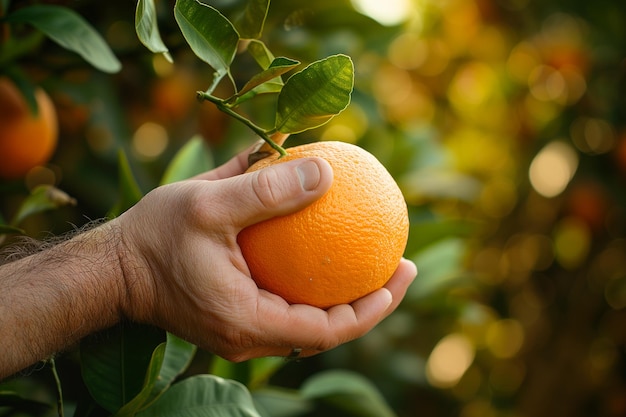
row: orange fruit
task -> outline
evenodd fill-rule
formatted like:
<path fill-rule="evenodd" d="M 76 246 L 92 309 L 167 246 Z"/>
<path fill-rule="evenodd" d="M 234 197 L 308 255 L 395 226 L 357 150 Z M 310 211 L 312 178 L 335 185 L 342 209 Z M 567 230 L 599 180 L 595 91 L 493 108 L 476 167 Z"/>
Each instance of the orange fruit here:
<path fill-rule="evenodd" d="M 0 78 L 0 177 L 10 179 L 22 177 L 33 167 L 46 163 L 50 158 L 55 150 L 58 138 L 57 116 L 54 106 L 49 96 L 40 88 L 36 89 L 35 95 L 38 106 L 38 111 L 36 115 L 32 113 L 19 89 L 8 78 Z"/>
<path fill-rule="evenodd" d="M 341 142 L 319 142 L 288 148 L 288 155 L 279 159 L 277 154 L 258 161 L 247 170 L 254 171 L 272 165 L 300 158 L 315 156 L 324 158 L 333 167 L 334 179 L 331 188 L 323 197 L 304 209 L 286 216 L 276 217 L 248 227 L 239 233 L 238 242 L 253 278 L 259 287 L 281 296 L 290 303 L 302 303 L 324 308 L 353 301 L 384 286 L 396 269 L 406 247 L 409 224 L 406 202 L 394 179 L 380 162 L 371 154 L 357 146 Z"/>

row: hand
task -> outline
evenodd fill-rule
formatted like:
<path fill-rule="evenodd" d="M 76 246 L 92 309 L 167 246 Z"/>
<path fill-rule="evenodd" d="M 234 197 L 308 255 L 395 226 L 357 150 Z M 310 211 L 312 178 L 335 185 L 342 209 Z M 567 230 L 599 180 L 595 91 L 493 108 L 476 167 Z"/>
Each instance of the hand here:
<path fill-rule="evenodd" d="M 288 162 L 244 175 L 247 153 L 242 153 L 221 167 L 193 179 L 157 188 L 131 209 L 114 221 L 119 224 L 125 249 L 120 255 L 128 295 L 122 306 L 124 313 L 131 319 L 156 325 L 205 349 L 235 362 L 263 356 L 287 356 L 293 348 L 303 348 L 302 357 L 330 349 L 363 335 L 396 308 L 416 274 L 415 266 L 410 261 L 402 260 L 396 272 L 385 287 L 349 305 L 341 305 L 325 310 L 305 305 L 290 305 L 282 298 L 257 287 L 251 277 L 236 240 L 238 233 L 247 226 L 269 218 L 297 211 L 321 197 L 332 184 L 332 169 L 324 159 L 311 158 Z"/>

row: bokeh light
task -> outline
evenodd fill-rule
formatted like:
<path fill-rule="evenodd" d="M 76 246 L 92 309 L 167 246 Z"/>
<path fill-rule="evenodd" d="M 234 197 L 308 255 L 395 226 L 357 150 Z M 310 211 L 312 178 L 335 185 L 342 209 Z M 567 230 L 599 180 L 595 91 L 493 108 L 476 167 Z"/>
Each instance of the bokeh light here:
<path fill-rule="evenodd" d="M 540 194 L 546 197 L 554 197 L 563 192 L 576 172 L 578 165 L 578 157 L 574 149 L 565 143 L 560 141 L 553 141 L 540 150 L 535 157 L 530 165 L 529 172 L 530 181 L 534 189 Z"/>
<path fill-rule="evenodd" d="M 152 160 L 158 158 L 167 148 L 169 141 L 169 137 L 166 129 L 162 126 L 153 122 L 147 122 L 138 127 L 133 136 L 131 142 L 133 151 L 137 157 L 143 160 Z"/>
<path fill-rule="evenodd" d="M 474 359 L 475 351 L 471 343 L 464 335 L 455 333 L 446 336 L 438 342 L 432 351 L 428 359 L 426 366 L 426 375 L 430 384 L 441 388 L 454 386 L 458 382 L 469 367 Z"/>
<path fill-rule="evenodd" d="M 378 0 L 352 0 L 352 3 L 358 11 L 374 19 L 384 25 L 395 25 L 401 23 L 409 18 L 412 10 L 412 0 L 389 0 L 382 2 Z"/>

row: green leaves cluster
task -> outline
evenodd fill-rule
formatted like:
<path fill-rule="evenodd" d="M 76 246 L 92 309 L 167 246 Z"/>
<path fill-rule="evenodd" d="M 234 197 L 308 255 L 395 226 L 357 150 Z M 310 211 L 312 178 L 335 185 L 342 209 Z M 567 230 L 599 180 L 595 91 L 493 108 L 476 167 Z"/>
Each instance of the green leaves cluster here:
<path fill-rule="evenodd" d="M 260 39 L 270 4 L 270 0 L 250 0 L 240 15 L 232 22 L 215 8 L 197 0 L 177 0 L 174 9 L 174 17 L 186 42 L 198 58 L 208 64 L 214 70 L 213 83 L 198 97 L 213 102 L 217 107 L 250 127 L 254 132 L 273 145 L 270 135 L 277 132 L 285 134 L 295 133 L 321 126 L 346 108 L 350 101 L 354 78 L 354 69 L 350 57 L 343 55 L 335 55 L 313 63 L 293 75 L 284 83 L 281 77 L 296 69 L 300 62 L 284 57 L 275 57 Z M 1 17 L 4 10 L 0 10 L 0 24 L 15 25 L 30 25 L 38 31 L 34 36 L 21 39 L 10 38 L 2 43 L 3 47 L 0 51 L 0 64 L 7 65 L 14 63 L 20 56 L 38 45 L 43 35 L 64 48 L 76 53 L 95 68 L 104 72 L 115 73 L 121 69 L 121 63 L 99 33 L 85 19 L 69 8 L 56 5 L 35 4 L 20 8 Z M 135 15 L 135 25 L 138 38 L 151 52 L 163 54 L 171 62 L 172 57 L 159 31 L 155 0 L 138 0 Z M 259 127 L 252 121 L 235 113 L 233 109 L 257 95 L 270 93 L 278 94 L 278 103 L 274 126 L 267 129 Z M 243 48 L 259 65 L 259 72 L 241 87 L 237 86 L 230 70 L 237 54 Z M 224 79 L 228 79 L 232 85 L 233 95 L 225 98 L 219 98 L 212 95 L 216 87 Z M 17 82 L 20 76 L 13 73 Z M 282 153 L 280 147 L 273 146 Z"/>
<path fill-rule="evenodd" d="M 269 136 L 278 132 L 285 134 L 296 133 L 321 126 L 346 108 L 350 102 L 354 81 L 354 69 L 350 57 L 343 55 L 335 55 L 312 63 L 283 82 L 281 77 L 294 70 L 301 62 L 285 57 L 275 57 L 260 38 L 270 2 L 266 0 L 250 0 L 240 17 L 232 22 L 216 9 L 196 0 L 177 0 L 174 9 L 175 19 L 185 39 L 197 57 L 212 67 L 214 71 L 213 82 L 206 90 L 198 94 L 199 99 L 211 101 L 221 110 L 245 124 L 283 154 L 281 149 L 273 143 Z M 156 53 L 163 53 L 170 60 L 169 52 L 159 34 L 154 0 L 140 0 L 137 5 L 136 28 L 139 38 L 146 47 Z M 234 112 L 234 108 L 259 94 L 278 93 L 278 102 L 274 126 L 266 129 L 258 126 L 252 121 Z M 247 45 L 245 51 L 251 55 L 260 67 L 259 72 L 253 76 L 241 87 L 236 85 L 230 70 L 241 45 Z M 234 93 L 230 97 L 220 98 L 212 95 L 218 84 L 225 79 L 230 80 Z"/>
<path fill-rule="evenodd" d="M 83 381 L 89 393 L 76 406 L 74 417 L 86 417 L 103 415 L 148 417 L 160 415 L 246 417 L 285 416 L 304 416 L 318 409 L 331 410 L 346 416 L 385 417 L 394 415 L 374 386 L 360 375 L 347 372 L 321 373 L 309 379 L 297 390 L 279 389 L 268 384 L 269 377 L 286 363 L 282 358 L 263 358 L 236 365 L 214 356 L 206 372 L 190 371 L 190 365 L 198 353 L 195 346 L 159 329 L 130 323 L 123 323 L 105 333 L 84 340 L 80 347 L 80 364 Z M 196 0 L 177 0 L 172 14 L 191 50 L 214 71 L 213 82 L 197 97 L 211 102 L 219 109 L 243 123 L 272 145 L 270 136 L 275 133 L 286 135 L 319 127 L 346 108 L 350 102 L 354 81 L 353 61 L 347 55 L 334 55 L 308 64 L 298 71 L 299 61 L 285 57 L 276 57 L 261 39 L 270 0 L 249 0 L 241 14 L 231 21 L 215 8 Z M 111 73 L 120 70 L 121 64 L 96 30 L 78 14 L 63 6 L 34 4 L 18 8 L 0 19 L 0 24 L 29 25 L 36 30 L 35 41 L 9 38 L 0 52 L 0 63 L 13 62 L 21 53 L 46 37 L 80 56 L 98 70 Z M 212 155 L 202 139 L 195 136 L 172 159 L 161 180 L 162 184 L 182 180 L 213 167 Z M 159 31 L 155 0 L 138 0 L 135 15 L 137 38 L 151 51 L 174 61 Z M 27 216 L 72 202 L 60 198 L 59 190 L 42 187 L 33 191 L 12 220 L 0 228 L 0 235 L 20 232 L 19 225 Z M 235 111 L 237 107 L 261 94 L 276 94 L 276 114 L 273 126 L 264 129 Z M 109 214 L 116 216 L 137 202 L 143 195 L 124 153 L 119 154 L 120 198 Z M 236 83 L 231 68 L 239 53 L 248 53 L 258 65 L 258 71 L 239 87 Z M 0 388 L 0 406 L 31 406 L 32 400 Z M 230 82 L 232 93 L 229 97 L 215 97 L 216 87 L 222 82 Z M 8 0 L 1 4 L 0 12 L 8 11 Z M 273 144 L 276 150 L 284 152 L 279 145 Z M 61 397 L 59 410 L 64 410 Z"/>

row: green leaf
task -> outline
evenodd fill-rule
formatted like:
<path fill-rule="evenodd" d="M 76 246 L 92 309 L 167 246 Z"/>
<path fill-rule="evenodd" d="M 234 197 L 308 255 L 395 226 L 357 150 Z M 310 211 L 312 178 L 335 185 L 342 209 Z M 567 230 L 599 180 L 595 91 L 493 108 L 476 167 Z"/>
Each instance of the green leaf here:
<path fill-rule="evenodd" d="M 230 73 L 230 67 L 235 55 L 239 39 L 239 35 L 229 20 L 214 8 L 195 0 L 177 0 L 174 8 L 176 20 L 187 42 L 195 54 L 202 60 L 209 64 L 216 72 L 214 79 L 214 86 L 225 76 Z"/>
<path fill-rule="evenodd" d="M 77 201 L 61 190 L 55 187 L 48 185 L 40 185 L 34 189 L 21 205 L 11 221 L 11 226 L 17 226 L 28 217 L 41 212 L 54 209 L 68 205 L 75 205 Z"/>
<path fill-rule="evenodd" d="M 354 81 L 354 68 L 351 58 L 345 55 L 336 55 L 314 62 L 288 79 L 279 95 L 275 129 L 283 133 L 297 133 L 323 125 L 347 107 L 350 102 Z"/>
<path fill-rule="evenodd" d="M 270 0 L 249 0 L 243 13 L 235 22 L 236 27 L 241 37 L 247 39 L 256 39 L 261 36 L 269 8 Z"/>
<path fill-rule="evenodd" d="M 263 70 L 268 69 L 272 62 L 274 61 L 275 57 L 263 42 L 259 40 L 251 40 L 247 47 L 247 50 Z"/>
<path fill-rule="evenodd" d="M 34 5 L 22 8 L 10 14 L 6 20 L 11 23 L 26 23 L 32 25 L 44 33 L 51 39 L 63 47 L 77 53 L 96 68 L 104 72 L 111 73 L 118 72 L 121 68 L 121 64 L 99 33 L 85 20 L 79 15 L 65 6 L 43 5 Z"/>
<path fill-rule="evenodd" d="M 38 105 L 35 93 L 36 87 L 21 69 L 16 67 L 9 67 L 4 70 L 4 74 L 8 76 L 18 89 L 24 98 L 32 115 L 38 115 Z"/>
<path fill-rule="evenodd" d="M 97 403 L 109 412 L 114 413 L 141 392 L 144 385 L 146 375 L 152 360 L 153 353 L 157 346 L 166 340 L 165 332 L 159 329 L 148 326 L 124 322 L 104 332 L 89 337 L 83 340 L 80 347 L 81 368 L 83 379 L 90 393 Z"/>
<path fill-rule="evenodd" d="M 252 394 L 256 408 L 263 417 L 296 417 L 309 414 L 314 408 L 314 402 L 309 399 L 305 399 L 297 392 L 285 389 L 279 389 L 272 387 L 253 391 Z"/>
<path fill-rule="evenodd" d="M 354 372 L 335 370 L 318 373 L 308 379 L 301 388 L 300 393 L 306 399 L 320 400 L 348 413 L 353 416 L 366 417 L 395 417 L 396 415 L 386 402 L 378 390 L 368 379 Z"/>
<path fill-rule="evenodd" d="M 131 400 L 125 404 L 115 413 L 115 417 L 132 417 L 149 401 L 159 377 L 165 354 L 166 347 L 166 343 L 160 343 L 153 352 L 148 367 L 144 383 L 139 393 Z"/>
<path fill-rule="evenodd" d="M 284 358 L 280 357 L 263 357 L 261 358 L 257 358 L 250 360 L 250 378 L 248 385 L 252 389 L 260 386 L 264 383 L 277 371 L 284 366 L 286 362 Z"/>
<path fill-rule="evenodd" d="M 137 414 L 137 417 L 159 417 L 163 416 L 176 417 L 260 417 L 254 406 L 252 398 L 248 390 L 242 384 L 211 375 L 196 375 L 175 384 L 168 390 L 153 404 L 145 410 Z"/>
<path fill-rule="evenodd" d="M 282 79 L 280 77 L 281 75 L 286 73 L 301 63 L 299 62 L 288 58 L 280 57 L 279 58 L 275 58 L 268 68 L 252 77 L 241 89 L 240 91 L 228 100 L 229 101 L 242 96 L 251 91 L 267 84 L 272 85 L 258 90 L 259 93 L 264 92 L 277 92 L 281 90 L 283 85 Z"/>
<path fill-rule="evenodd" d="M 0 224 L 0 235 L 7 234 L 23 234 L 27 233 L 24 230 L 17 227 L 12 226 L 4 224 Z M 2 240 L 0 237 L 0 242 L 1 244 Z"/>
<path fill-rule="evenodd" d="M 186 179 L 211 169 L 214 167 L 212 155 L 209 148 L 201 136 L 195 136 L 186 143 L 176 154 L 168 166 L 161 180 L 161 184 L 166 184 Z"/>
<path fill-rule="evenodd" d="M 149 402 L 153 402 L 169 388 L 176 378 L 188 368 L 197 350 L 196 346 L 173 335 L 168 332 L 163 361 L 158 378 L 153 388 Z"/>
<path fill-rule="evenodd" d="M 461 273 L 463 265 L 463 261 L 467 251 L 466 244 L 461 238 L 455 237 L 451 237 L 437 241 L 420 252 L 416 257 L 412 258 L 419 266 L 420 274 L 422 279 L 415 281 L 411 286 L 407 294 L 407 299 L 422 299 L 433 296 L 436 293 L 451 287 L 462 277 Z"/>
<path fill-rule="evenodd" d="M 209 373 L 222 378 L 236 381 L 246 385 L 250 379 L 251 366 L 249 361 L 245 361 L 237 363 L 229 361 L 218 356 L 213 356 L 209 369 Z"/>
<path fill-rule="evenodd" d="M 138 184 L 133 174 L 127 157 L 123 150 L 120 150 L 118 156 L 118 161 L 119 165 L 118 169 L 119 175 L 120 195 L 117 202 L 108 214 L 108 217 L 116 217 L 137 203 L 143 196 Z"/>
<path fill-rule="evenodd" d="M 148 48 L 151 52 L 158 53 L 162 53 L 169 62 L 174 62 L 167 47 L 164 43 L 159 32 L 156 8 L 154 0 L 139 0 L 137 4 L 135 19 L 135 26 L 137 35 L 141 43 Z"/>

